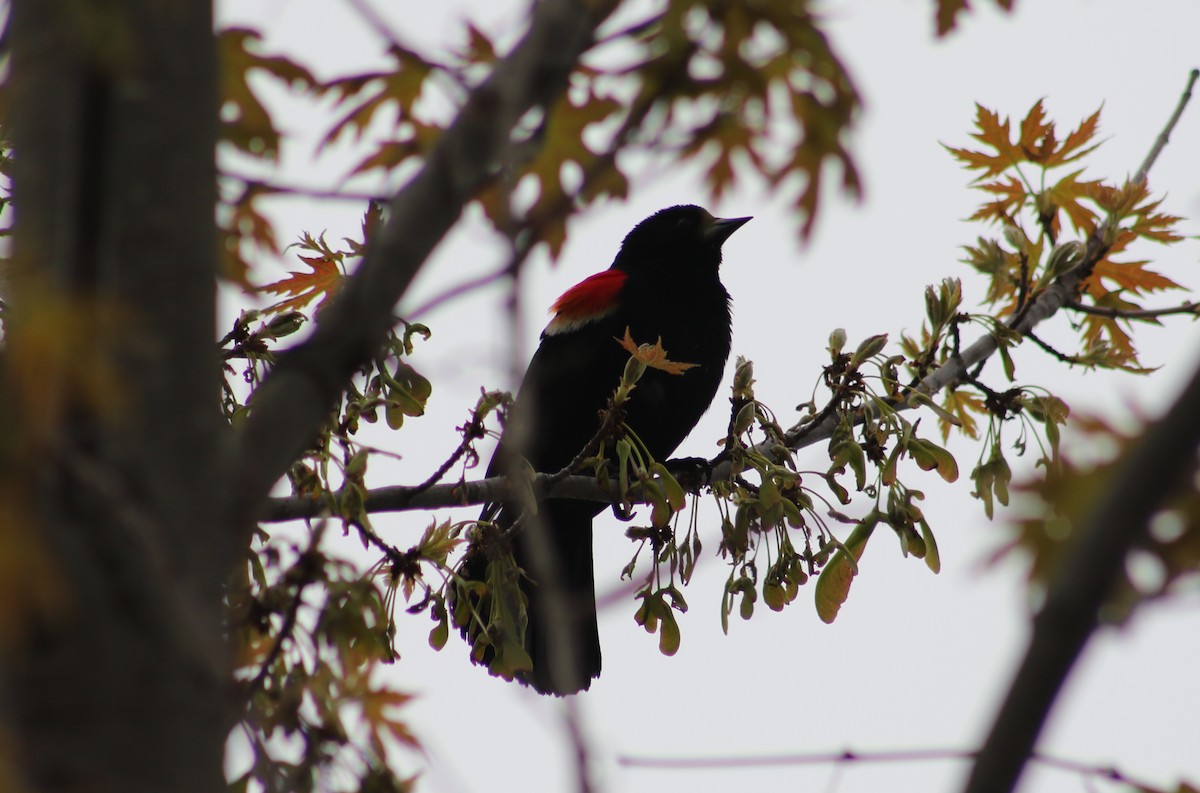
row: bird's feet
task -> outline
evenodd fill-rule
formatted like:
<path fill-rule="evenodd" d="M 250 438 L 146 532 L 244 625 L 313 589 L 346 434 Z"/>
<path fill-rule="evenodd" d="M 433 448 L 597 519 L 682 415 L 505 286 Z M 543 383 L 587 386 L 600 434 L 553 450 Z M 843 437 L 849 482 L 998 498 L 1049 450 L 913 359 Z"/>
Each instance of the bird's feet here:
<path fill-rule="evenodd" d="M 719 455 L 714 461 L 699 457 L 689 457 L 672 459 L 665 462 L 664 466 L 686 492 L 695 494 L 710 483 L 715 461 L 721 459 Z"/>

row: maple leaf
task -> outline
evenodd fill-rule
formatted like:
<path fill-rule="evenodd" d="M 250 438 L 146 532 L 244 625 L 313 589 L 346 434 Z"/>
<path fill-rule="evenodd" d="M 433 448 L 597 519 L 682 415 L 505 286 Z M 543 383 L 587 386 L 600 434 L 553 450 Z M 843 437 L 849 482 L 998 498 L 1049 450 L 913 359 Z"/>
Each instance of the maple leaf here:
<path fill-rule="evenodd" d="M 680 155 L 686 160 L 702 153 L 712 152 L 705 179 L 712 199 L 717 202 L 735 179 L 733 157 L 739 153 L 744 156 L 761 172 L 767 169 L 766 163 L 753 146 L 758 133 L 735 114 L 722 112 L 716 114 L 710 122 L 693 133 L 693 139 Z"/>
<path fill-rule="evenodd" d="M 666 350 L 662 347 L 662 340 L 660 336 L 654 345 L 646 344 L 639 345 L 633 341 L 630 330 L 627 326 L 623 339 L 614 339 L 634 358 L 644 364 L 649 368 L 658 369 L 674 375 L 679 375 L 698 365 L 691 363 L 674 362 L 668 359 Z"/>
<path fill-rule="evenodd" d="M 1016 145 L 1030 162 L 1043 163 L 1054 152 L 1057 143 L 1054 124 L 1045 120 L 1043 102 L 1040 98 L 1030 110 L 1020 125 L 1020 134 Z"/>
<path fill-rule="evenodd" d="M 411 732 L 405 723 L 398 719 L 394 711 L 403 707 L 413 699 L 412 695 L 384 688 L 368 690 L 360 699 L 363 720 L 368 728 L 371 745 L 380 756 L 387 756 L 383 738 L 389 737 L 410 748 L 421 749 L 419 741 Z"/>
<path fill-rule="evenodd" d="M 1085 360 L 1095 361 L 1091 364 L 1110 368 L 1119 368 L 1135 372 L 1147 372 L 1153 370 L 1140 367 L 1135 349 L 1130 336 L 1113 318 L 1096 315 L 1088 315 L 1084 320 Z"/>
<path fill-rule="evenodd" d="M 1039 99 L 1020 123 L 1016 141 L 1011 141 L 1010 119 L 1002 119 L 997 113 L 977 104 L 976 131 L 970 135 L 995 153 L 944 146 L 952 155 L 970 169 L 984 171 L 978 179 L 995 177 L 1008 168 L 1023 162 L 1033 163 L 1047 169 L 1077 160 L 1094 150 L 1099 144 L 1088 145 L 1094 137 L 1098 128 L 1099 110 L 1080 124 L 1060 145 L 1057 139 L 1054 123 L 1046 119 L 1043 101 Z"/>
<path fill-rule="evenodd" d="M 467 35 L 468 39 L 465 47 L 457 56 L 466 64 L 492 64 L 496 59 L 497 55 L 493 41 L 473 24 L 468 21 L 467 26 Z"/>
<path fill-rule="evenodd" d="M 292 296 L 266 308 L 270 312 L 280 312 L 299 309 L 320 298 L 317 306 L 318 310 L 340 287 L 344 279 L 344 275 L 336 261 L 328 257 L 312 257 L 298 256 L 300 260 L 310 268 L 310 273 L 290 271 L 288 278 L 260 287 L 259 291 Z"/>
<path fill-rule="evenodd" d="M 625 179 L 612 160 L 602 161 L 585 140 L 585 134 L 594 124 L 607 122 L 626 108 L 616 99 L 598 94 L 589 86 L 586 96 L 579 98 L 571 94 L 563 97 L 548 111 L 541 129 L 534 133 L 543 141 L 540 149 L 522 173 L 515 176 L 514 183 L 527 179 L 537 185 L 537 201 L 517 219 L 506 190 L 496 184 L 481 191 L 476 198 L 488 219 L 499 231 L 509 230 L 514 219 L 521 220 L 534 235 L 533 242 L 546 243 L 552 262 L 558 259 L 566 240 L 566 222 L 580 203 L 585 204 L 604 195 L 623 195 L 627 188 Z M 573 163 L 585 179 L 578 188 L 563 185 L 564 166 Z M 598 186 L 591 183 L 593 178 L 600 180 Z"/>
<path fill-rule="evenodd" d="M 270 114 L 257 97 L 247 81 L 247 74 L 253 70 L 263 71 L 289 84 L 297 83 L 313 89 L 320 84 L 307 69 L 290 59 L 279 56 L 270 57 L 257 54 L 247 47 L 261 41 L 260 33 L 244 28 L 231 28 L 218 33 L 217 38 L 222 110 L 222 138 L 241 150 L 253 155 L 273 158 L 278 152 L 280 136 L 272 121 Z"/>
<path fill-rule="evenodd" d="M 1060 165 L 1077 160 L 1098 148 L 1099 143 L 1082 148 L 1091 141 L 1097 132 L 1100 115 L 1100 108 L 1069 134 L 1062 144 L 1043 164 L 1049 167 Z"/>
<path fill-rule="evenodd" d="M 949 413 L 958 420 L 961 431 L 972 439 L 978 439 L 978 424 L 975 417 L 987 415 L 987 409 L 982 397 L 969 391 L 957 390 L 948 390 L 941 406 Z M 943 418 L 939 418 L 939 428 L 944 442 L 948 440 L 951 422 Z"/>
<path fill-rule="evenodd" d="M 1013 214 L 1020 209 L 1026 199 L 1027 195 L 1025 187 L 1017 178 L 1009 176 L 1006 181 L 993 181 L 978 185 L 979 189 L 1002 196 L 998 200 L 984 204 L 968 219 L 975 220 L 993 221 L 1008 225 L 1013 223 Z"/>
<path fill-rule="evenodd" d="M 956 25 L 958 15 L 969 8 L 967 0 L 937 0 L 936 15 L 936 33 L 940 38 L 953 30 Z"/>
<path fill-rule="evenodd" d="M 393 46 L 387 51 L 395 65 L 390 71 L 369 72 L 333 80 L 322 86 L 324 92 L 333 93 L 338 105 L 354 102 L 350 109 L 333 125 L 320 144 L 321 148 L 336 141 L 344 132 L 351 132 L 358 140 L 379 111 L 395 103 L 400 120 L 412 121 L 413 107 L 422 92 L 426 80 L 435 69 L 435 65 L 416 53 Z"/>
<path fill-rule="evenodd" d="M 455 525 L 448 520 L 441 523 L 431 523 L 418 544 L 419 553 L 421 557 L 442 566 L 446 564 L 449 554 L 456 548 L 466 541 L 455 536 Z"/>
<path fill-rule="evenodd" d="M 1010 123 L 1008 119 L 1001 120 L 998 114 L 977 103 L 976 132 L 971 133 L 972 137 L 994 150 L 996 154 L 945 146 L 955 158 L 961 161 L 970 169 L 983 171 L 979 179 L 995 177 L 1011 166 L 1025 159 L 1022 151 L 1010 141 Z"/>
<path fill-rule="evenodd" d="M 1097 217 L 1094 211 L 1080 203 L 1083 199 L 1091 200 L 1095 191 L 1104 185 L 1098 180 L 1080 181 L 1078 177 L 1084 172 L 1079 170 L 1065 176 L 1052 187 L 1045 191 L 1043 200 L 1046 210 L 1054 212 L 1057 224 L 1057 209 L 1066 214 L 1075 230 L 1088 234 L 1095 230 Z"/>
<path fill-rule="evenodd" d="M 1153 213 L 1161 203 L 1161 199 L 1141 206 L 1136 210 L 1135 222 L 1129 231 L 1138 236 L 1148 239 L 1167 244 L 1179 241 L 1183 238 L 1172 229 L 1182 219 L 1176 216 Z"/>
<path fill-rule="evenodd" d="M 1103 278 L 1136 295 L 1182 288 L 1179 284 L 1165 276 L 1147 268 L 1149 261 L 1124 262 L 1114 262 L 1106 257 L 1096 264 L 1087 283 L 1095 279 Z"/>

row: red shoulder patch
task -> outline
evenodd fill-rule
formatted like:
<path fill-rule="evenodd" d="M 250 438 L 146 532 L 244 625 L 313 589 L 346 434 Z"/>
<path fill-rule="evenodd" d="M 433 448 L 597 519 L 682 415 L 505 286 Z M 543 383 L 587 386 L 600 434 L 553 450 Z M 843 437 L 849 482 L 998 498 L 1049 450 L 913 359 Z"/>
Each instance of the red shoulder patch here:
<path fill-rule="evenodd" d="M 618 308 L 617 299 L 627 277 L 626 272 L 615 269 L 609 269 L 593 275 L 572 287 L 557 299 L 550 309 L 555 315 L 545 330 L 546 334 L 551 335 L 572 330 L 610 314 Z"/>

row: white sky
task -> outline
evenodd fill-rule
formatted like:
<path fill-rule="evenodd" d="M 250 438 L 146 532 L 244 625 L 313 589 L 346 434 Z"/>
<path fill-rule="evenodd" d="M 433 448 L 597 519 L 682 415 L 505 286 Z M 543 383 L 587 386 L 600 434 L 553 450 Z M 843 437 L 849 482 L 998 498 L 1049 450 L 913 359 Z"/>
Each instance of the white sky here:
<path fill-rule="evenodd" d="M 724 280 L 735 301 L 734 352 L 755 360 L 759 396 L 787 419 L 791 405 L 806 400 L 824 362 L 828 331 L 844 326 L 853 344 L 869 334 L 920 329 L 923 287 L 950 275 L 964 278 L 967 308 L 975 309 L 984 287 L 959 260 L 960 247 L 988 230 L 963 222 L 982 197 L 939 144 L 967 145 L 976 101 L 1019 119 L 1039 97 L 1063 130 L 1101 106 L 1104 146 L 1090 159 L 1089 178 L 1117 178 L 1134 171 L 1178 99 L 1189 69 L 1200 65 L 1200 4 L 1176 0 L 1023 2 L 1010 18 L 982 8 L 944 43 L 932 39 L 932 3 L 888 0 L 828 0 L 829 31 L 865 98 L 866 109 L 852 141 L 868 195 L 860 205 L 827 194 L 812 244 L 799 248 L 787 201 L 750 186 L 727 195 L 714 214 L 757 216 L 725 246 Z M 965 480 L 978 452 L 957 444 L 964 480 L 951 487 L 933 475 L 913 476 L 941 549 L 943 572 L 935 577 L 919 561 L 902 559 L 887 531 L 879 531 L 861 563 L 862 573 L 834 626 L 821 624 L 811 605 L 812 587 L 780 615 L 760 608 L 749 624 L 734 618 L 728 638 L 720 631 L 719 608 L 725 569 L 716 559 L 706 562 L 689 588 L 681 652 L 668 659 L 634 622 L 632 600 L 601 615 L 604 674 L 578 702 L 593 746 L 595 777 L 602 791 L 730 790 L 952 791 L 966 765 L 951 761 L 690 771 L 620 768 L 618 756 L 697 757 L 920 749 L 962 750 L 977 747 L 1024 646 L 1028 611 L 1017 559 L 985 570 L 982 560 L 1006 538 L 1003 514 L 989 524 Z M 1147 609 L 1119 631 L 1107 631 L 1094 641 L 1056 708 L 1041 745 L 1047 753 L 1120 770 L 1166 788 L 1181 776 L 1200 782 L 1200 648 L 1194 591 L 1184 602 Z M 454 636 L 441 654 L 427 649 L 425 618 L 400 618 L 396 684 L 421 696 L 409 709 L 410 722 L 429 752 L 404 771 L 423 769 L 422 791 L 569 790 L 571 769 L 560 704 L 491 678 L 467 662 L 466 647 Z M 376 470 L 378 484 L 419 482 L 451 450 L 480 386 L 510 387 L 508 364 L 513 345 L 502 309 L 502 288 L 481 291 L 422 318 L 435 332 L 413 361 L 435 384 L 428 414 L 386 441 L 406 458 L 397 466 Z M 554 297 L 585 276 L 607 267 L 624 232 L 657 208 L 702 198 L 694 171 L 656 168 L 635 176 L 631 201 L 603 206 L 574 223 L 559 267 L 535 257 L 526 271 L 520 343 L 528 356 Z M 1144 363 L 1164 368 L 1149 378 L 1067 372 L 1031 346 L 1015 353 L 1019 382 L 1046 385 L 1080 411 L 1120 416 L 1165 405 L 1197 362 L 1195 325 L 1176 318 L 1161 329 L 1139 328 Z M 373 64 L 384 47 L 348 3 L 325 0 L 226 0 L 221 19 L 260 26 L 271 50 L 293 51 L 323 76 L 356 72 Z M 484 30 L 512 32 L 523 3 L 370 1 L 408 41 L 426 48 L 461 39 L 461 21 L 472 17 Z M 480 223 L 469 222 L 445 242 L 400 308 L 501 264 L 505 251 Z M 1151 176 L 1153 190 L 1168 193 L 1165 211 L 1200 218 L 1200 107 L 1191 107 Z M 280 238 L 327 229 L 331 238 L 356 234 L 361 207 L 291 200 L 274 204 Z M 313 161 L 306 143 L 286 149 L 279 180 L 334 187 L 347 166 L 335 156 Z M 597 587 L 606 592 L 633 550 L 610 518 L 596 532 Z M 1144 248 L 1171 278 L 1196 287 L 1198 246 L 1190 239 L 1171 250 Z M 723 396 L 678 453 L 710 456 L 727 420 Z M 280 101 L 284 131 L 310 136 L 327 128 L 330 115 Z M 1024 791 L 1089 790 L 1078 777 L 1036 768 L 1025 777 Z M 416 538 L 428 515 L 378 518 L 383 535 L 400 546 Z M 813 468 L 825 466 L 822 449 L 802 452 Z M 1061 317 L 1044 337 L 1067 339 Z"/>

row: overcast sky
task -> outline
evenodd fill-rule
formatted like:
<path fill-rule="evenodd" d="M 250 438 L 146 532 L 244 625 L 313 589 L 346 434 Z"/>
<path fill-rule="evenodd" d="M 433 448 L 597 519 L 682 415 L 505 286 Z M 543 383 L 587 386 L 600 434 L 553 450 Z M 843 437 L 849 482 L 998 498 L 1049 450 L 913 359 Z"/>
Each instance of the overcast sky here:
<path fill-rule="evenodd" d="M 967 308 L 977 310 L 984 285 L 960 262 L 960 247 L 989 230 L 963 221 L 983 197 L 939 144 L 967 145 L 976 101 L 1019 119 L 1039 97 L 1062 130 L 1102 106 L 1102 147 L 1089 161 L 1088 178 L 1119 178 L 1135 170 L 1175 105 L 1190 69 L 1200 64 L 1200 4 L 1175 0 L 1022 2 L 1012 17 L 981 8 L 944 42 L 932 39 L 932 3 L 889 0 L 828 0 L 828 31 L 862 91 L 866 107 L 851 142 L 867 187 L 862 204 L 827 193 L 812 242 L 801 248 L 787 201 L 748 184 L 709 208 L 717 215 L 756 217 L 725 245 L 724 281 L 735 301 L 734 353 L 755 360 L 759 396 L 786 420 L 820 376 L 829 331 L 843 326 L 853 344 L 870 334 L 920 330 L 923 287 L 949 276 L 963 277 Z M 601 614 L 604 674 L 578 702 L 593 749 L 595 778 L 603 791 L 740 790 L 953 791 L 960 783 L 966 764 L 950 761 L 667 771 L 620 766 L 617 758 L 747 756 L 893 750 L 967 750 L 977 747 L 1025 644 L 1028 608 L 1019 558 L 988 567 L 984 560 L 1007 539 L 1004 514 L 989 523 L 966 480 L 948 486 L 932 474 L 915 476 L 940 545 L 944 571 L 936 577 L 881 531 L 869 547 L 848 603 L 831 627 L 816 618 L 809 591 L 783 613 L 760 612 L 721 634 L 719 610 L 725 570 L 719 559 L 705 561 L 687 592 L 690 612 L 681 618 L 683 646 L 674 659 L 658 655 L 657 640 L 634 625 L 632 600 Z M 508 362 L 514 349 L 530 355 L 552 299 L 578 280 L 608 266 L 625 231 L 651 212 L 673 203 L 706 203 L 695 171 L 657 166 L 634 175 L 630 200 L 606 204 L 575 222 L 557 268 L 535 255 L 523 281 L 521 330 L 516 348 L 504 315 L 502 286 L 480 291 L 421 318 L 435 331 L 413 361 L 435 384 L 427 416 L 383 441 L 404 456 L 400 464 L 374 470 L 376 485 L 417 483 L 450 451 L 480 387 L 513 387 Z M 1179 603 L 1149 608 L 1093 643 L 1060 702 L 1040 746 L 1054 756 L 1104 765 L 1167 788 L 1181 775 L 1200 782 L 1200 637 L 1195 590 Z M 454 636 L 441 654 L 428 650 L 426 619 L 400 617 L 395 683 L 421 696 L 410 709 L 411 725 L 429 751 L 401 770 L 423 772 L 422 791 L 568 790 L 571 770 L 560 704 L 491 678 L 467 662 L 467 648 Z M 1015 353 L 1019 383 L 1045 385 L 1081 412 L 1120 417 L 1161 409 L 1197 363 L 1197 327 L 1177 317 L 1160 329 L 1137 329 L 1144 362 L 1163 369 L 1147 378 L 1068 371 L 1031 347 Z M 267 35 L 267 49 L 291 51 L 327 78 L 376 65 L 385 45 L 349 3 L 336 0 L 240 0 L 221 4 L 223 22 L 255 24 Z M 461 38 L 464 19 L 494 33 L 515 31 L 523 3 L 369 1 L 409 42 L 433 49 Z M 505 251 L 481 223 L 470 218 L 440 249 L 400 307 L 414 307 L 446 287 L 501 265 Z M 1191 107 L 1151 176 L 1170 213 L 1200 218 L 1200 107 Z M 280 98 L 281 128 L 300 137 L 280 161 L 278 179 L 334 187 L 348 167 L 338 156 L 313 159 L 307 137 L 328 127 L 329 111 Z M 356 234 L 362 207 L 289 200 L 272 205 L 281 239 L 328 229 L 330 238 Z M 597 524 L 597 589 L 608 591 L 633 550 L 609 518 Z M 1200 283 L 1194 238 L 1170 249 L 1144 248 L 1170 277 L 1192 288 Z M 678 454 L 711 456 L 727 419 L 721 397 Z M 1025 777 L 1024 791 L 1088 790 L 1079 777 L 1037 768 Z M 379 517 L 376 527 L 398 546 L 415 539 L 430 516 Z M 962 443 L 953 446 L 965 475 L 979 452 Z M 277 279 L 287 260 L 264 263 L 262 281 Z M 800 462 L 823 468 L 823 450 L 803 451 Z M 1067 340 L 1065 320 L 1059 317 L 1044 336 Z M 706 548 L 717 548 L 710 512 Z M 1182 230 L 1193 237 L 1200 227 L 1189 219 Z"/>

